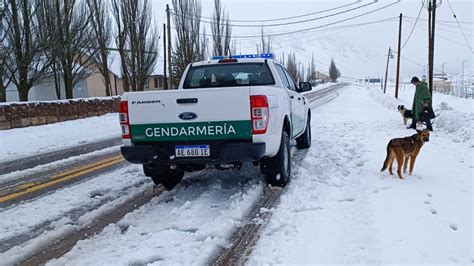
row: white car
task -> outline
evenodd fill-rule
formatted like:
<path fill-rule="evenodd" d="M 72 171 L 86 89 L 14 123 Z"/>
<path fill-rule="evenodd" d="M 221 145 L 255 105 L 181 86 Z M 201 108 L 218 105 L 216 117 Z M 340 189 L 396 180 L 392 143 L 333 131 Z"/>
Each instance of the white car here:
<path fill-rule="evenodd" d="M 145 175 L 150 176 L 155 183 L 164 185 L 167 189 L 171 189 L 181 181 L 185 172 L 201 170 L 212 164 L 218 169 L 239 168 L 243 162 L 252 162 L 259 166 L 269 185 L 284 186 L 290 179 L 291 168 L 290 141 L 295 139 L 299 148 L 308 148 L 311 144 L 311 134 L 310 125 L 311 113 L 308 100 L 300 93 L 311 90 L 311 84 L 302 81 L 297 85 L 283 65 L 274 60 L 272 54 L 260 54 L 213 58 L 207 61 L 193 63 L 187 66 L 177 90 L 133 92 L 126 93 L 121 97 L 120 110 L 123 144 L 121 151 L 125 159 L 131 162 L 143 165 Z"/>

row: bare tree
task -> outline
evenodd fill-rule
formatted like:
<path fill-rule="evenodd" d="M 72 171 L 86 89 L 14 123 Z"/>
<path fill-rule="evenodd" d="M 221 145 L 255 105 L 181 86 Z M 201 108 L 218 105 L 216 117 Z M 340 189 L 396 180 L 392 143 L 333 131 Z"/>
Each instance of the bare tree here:
<path fill-rule="evenodd" d="M 197 0 L 172 0 L 174 12 L 173 20 L 176 30 L 176 42 L 175 49 L 172 56 L 173 68 L 173 77 L 176 79 L 171 82 L 177 84 L 187 65 L 193 62 L 205 60 L 206 54 L 207 39 L 201 36 L 200 28 L 201 6 L 200 2 Z"/>
<path fill-rule="evenodd" d="M 101 74 L 103 78 L 106 89 L 106 95 L 108 96 L 112 95 L 112 90 L 110 77 L 109 70 L 109 52 L 108 48 L 112 41 L 112 23 L 111 19 L 109 15 L 108 2 L 104 0 L 86 0 L 87 5 L 91 16 L 91 20 L 95 45 L 98 49 L 98 53 L 94 54 L 93 58 L 98 67 L 98 69 Z"/>
<path fill-rule="evenodd" d="M 87 7 L 83 1 L 73 0 L 64 0 L 62 1 L 56 0 L 56 16 L 59 17 L 58 22 L 59 38 L 63 44 L 60 55 L 60 60 L 63 73 L 63 80 L 67 99 L 73 98 L 73 88 L 76 83 L 91 75 L 94 67 L 91 60 L 97 50 L 94 46 L 94 38 L 90 24 L 91 17 L 87 11 Z"/>
<path fill-rule="evenodd" d="M 123 83 L 123 88 L 125 92 L 128 92 L 130 89 L 128 71 L 126 61 L 126 56 L 125 45 L 127 37 L 127 32 L 124 25 L 123 18 L 122 20 L 121 6 L 124 2 L 121 0 L 112 0 L 112 11 L 114 18 L 117 34 L 115 41 L 118 48 L 121 62 L 121 71 Z"/>
<path fill-rule="evenodd" d="M 331 59 L 331 61 L 329 69 L 329 75 L 332 82 L 336 82 L 337 80 L 341 75 L 340 71 L 337 68 L 333 59 Z"/>
<path fill-rule="evenodd" d="M 0 44 L 0 97 L 0 102 L 6 102 L 6 89 L 9 85 L 11 83 L 12 79 L 11 80 L 12 73 L 7 70 L 7 65 L 12 65 L 11 60 L 7 56 L 9 53 L 10 47 L 5 45 L 3 41 Z"/>
<path fill-rule="evenodd" d="M 311 61 L 310 61 L 307 69 L 307 73 L 306 77 L 307 81 L 315 80 L 314 79 L 315 72 L 316 70 L 314 58 L 314 54 L 312 53 Z"/>
<path fill-rule="evenodd" d="M 273 49 L 271 41 L 270 36 L 267 36 L 267 38 L 265 38 L 263 27 L 262 26 L 261 33 L 261 41 L 260 45 L 257 45 L 257 53 L 271 53 Z"/>
<path fill-rule="evenodd" d="M 230 54 L 233 55 L 237 54 L 237 45 L 235 40 L 233 41 L 232 42 L 232 43 L 230 47 Z"/>
<path fill-rule="evenodd" d="M 20 101 L 28 101 L 28 93 L 33 86 L 44 80 L 45 74 L 49 67 L 47 63 L 44 59 L 44 53 L 45 45 L 38 37 L 37 18 L 36 20 L 34 6 L 30 4 L 28 0 L 9 0 L 6 10 L 6 18 L 8 22 L 6 41 L 10 46 L 9 47 L 12 55 L 8 64 L 4 64 L 6 72 L 10 73 L 11 82 L 15 85 L 19 93 L 19 97 Z"/>
<path fill-rule="evenodd" d="M 84 0 L 36 0 L 39 19 L 39 27 L 41 34 L 40 38 L 46 40 L 47 44 L 46 49 L 46 60 L 48 61 L 55 84 L 57 97 L 61 98 L 61 80 L 62 80 L 66 94 L 67 99 L 73 98 L 73 91 L 74 87 L 79 81 L 83 80 L 93 73 L 95 66 L 92 59 L 97 52 L 96 42 L 91 21 L 92 17 Z"/>
<path fill-rule="evenodd" d="M 56 42 L 56 37 L 59 33 L 58 28 L 57 18 L 50 15 L 50 11 L 55 10 L 55 2 L 50 0 L 35 0 L 36 15 L 38 20 L 39 39 L 45 44 L 44 55 L 44 59 L 49 65 L 48 75 L 52 76 L 57 99 L 61 99 L 61 77 L 62 73 L 60 60 L 62 46 Z"/>
<path fill-rule="evenodd" d="M 221 0 L 214 0 L 214 12 L 212 18 L 212 22 L 211 27 L 213 38 L 213 55 L 217 56 L 222 55 L 228 55 L 231 51 L 231 27 L 229 21 L 228 14 L 226 17 L 224 9 L 221 4 Z"/>
<path fill-rule="evenodd" d="M 296 59 L 295 53 L 290 52 L 287 58 L 286 63 L 286 67 L 293 80 L 297 81 L 299 77 L 299 72 L 298 65 Z"/>
<path fill-rule="evenodd" d="M 127 92 L 130 89 L 136 91 L 143 91 L 148 78 L 155 66 L 158 55 L 158 33 L 155 27 L 152 27 L 152 17 L 150 4 L 149 0 L 138 1 L 132 0 L 113 0 L 113 12 L 115 19 L 118 35 L 116 40 L 122 63 L 122 73 L 124 77 L 124 87 Z"/>
<path fill-rule="evenodd" d="M 10 22 L 4 13 L 5 9 L 4 3 L 2 1 L 0 8 L 0 21 L 1 25 L 0 30 L 0 102 L 6 102 L 6 89 L 11 81 L 11 73 L 7 71 L 6 66 L 7 64 L 11 63 L 9 57 L 6 55 L 10 54 L 11 45 L 7 42 L 6 37 L 7 33 L 5 29 L 9 27 L 8 26 Z"/>

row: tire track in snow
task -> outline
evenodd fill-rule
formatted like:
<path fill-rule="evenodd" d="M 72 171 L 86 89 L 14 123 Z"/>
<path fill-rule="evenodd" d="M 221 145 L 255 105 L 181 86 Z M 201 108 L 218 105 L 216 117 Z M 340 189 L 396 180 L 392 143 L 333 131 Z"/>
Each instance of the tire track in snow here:
<path fill-rule="evenodd" d="M 243 265 L 252 252 L 253 248 L 259 239 L 261 234 L 270 220 L 272 215 L 272 211 L 278 204 L 282 193 L 285 189 L 267 187 L 264 192 L 260 200 L 253 206 L 251 211 L 247 218 L 247 223 L 241 228 L 233 234 L 232 243 L 229 247 L 221 250 L 211 264 L 216 265 Z M 337 90 L 348 85 L 346 84 L 339 84 L 305 95 L 310 102 L 321 101 L 318 105 L 322 105 L 335 99 L 338 95 Z M 292 169 L 295 169 L 292 175 L 296 175 L 308 150 L 295 152 L 292 158 L 293 163 Z"/>
<path fill-rule="evenodd" d="M 137 194 L 132 198 L 118 205 L 114 208 L 106 212 L 102 215 L 86 226 L 67 235 L 62 238 L 55 241 L 46 247 L 38 251 L 32 256 L 17 265 L 42 265 L 50 260 L 61 256 L 65 254 L 75 246 L 78 241 L 90 238 L 95 234 L 101 232 L 107 225 L 120 221 L 125 215 L 142 206 L 161 194 L 165 189 L 161 186 L 149 186 L 146 190 Z"/>

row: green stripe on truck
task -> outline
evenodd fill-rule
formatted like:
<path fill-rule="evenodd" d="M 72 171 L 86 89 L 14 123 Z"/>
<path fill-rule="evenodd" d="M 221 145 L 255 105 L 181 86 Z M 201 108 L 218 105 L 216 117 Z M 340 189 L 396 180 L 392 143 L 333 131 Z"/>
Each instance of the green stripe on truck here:
<path fill-rule="evenodd" d="M 251 120 L 245 120 L 243 121 L 220 121 L 208 122 L 174 123 L 148 124 L 134 125 L 130 125 L 131 135 L 132 142 L 168 141 L 209 140 L 236 139 L 252 139 Z"/>

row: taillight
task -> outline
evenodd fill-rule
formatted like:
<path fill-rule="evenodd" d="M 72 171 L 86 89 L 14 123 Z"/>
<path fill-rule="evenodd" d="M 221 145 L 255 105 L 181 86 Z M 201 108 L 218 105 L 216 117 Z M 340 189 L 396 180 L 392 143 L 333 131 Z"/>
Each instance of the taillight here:
<path fill-rule="evenodd" d="M 126 101 L 121 101 L 119 107 L 119 119 L 121 126 L 122 134 L 122 138 L 125 139 L 130 139 L 130 130 L 129 121 L 128 106 L 128 102 Z"/>
<path fill-rule="evenodd" d="M 217 62 L 219 63 L 234 63 L 238 62 L 238 60 L 233 58 L 229 58 L 225 59 L 222 59 Z"/>
<path fill-rule="evenodd" d="M 269 110 L 268 100 L 266 96 L 262 95 L 258 95 L 254 96 L 250 96 L 251 110 L 252 134 L 262 134 L 266 133 L 268 125 L 270 115 Z"/>

